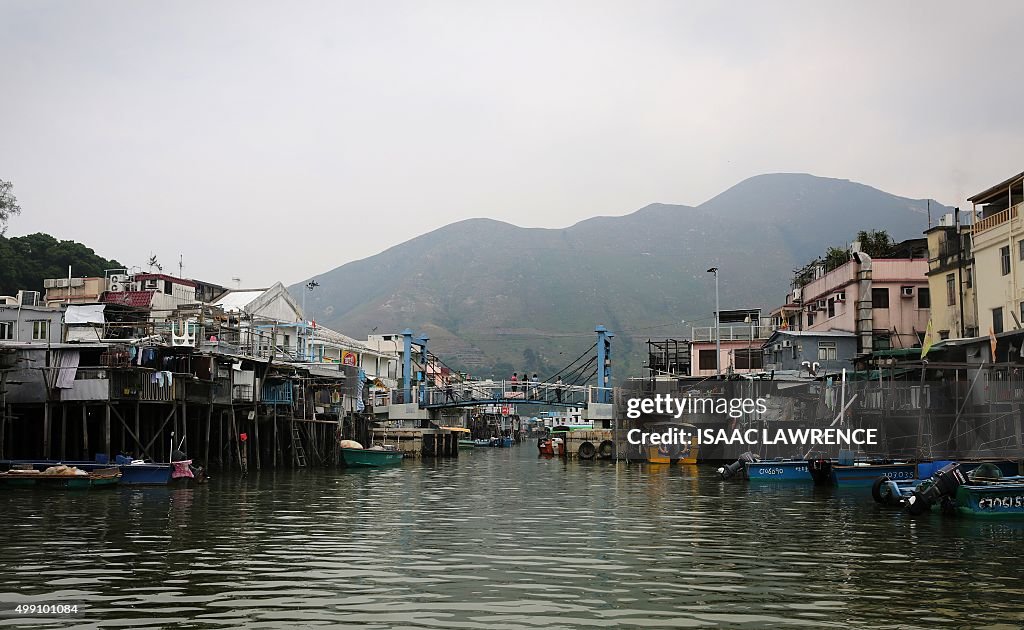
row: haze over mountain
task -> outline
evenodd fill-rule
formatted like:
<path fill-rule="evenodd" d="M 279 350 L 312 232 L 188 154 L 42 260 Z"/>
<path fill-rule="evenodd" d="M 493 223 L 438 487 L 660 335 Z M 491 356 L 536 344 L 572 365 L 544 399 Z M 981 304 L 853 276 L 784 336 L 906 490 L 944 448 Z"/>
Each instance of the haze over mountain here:
<path fill-rule="evenodd" d="M 714 283 L 706 268 L 720 267 L 721 308 L 763 307 L 767 310 L 783 302 L 794 269 L 825 253 L 828 246 L 847 244 L 861 229 L 885 229 L 897 240 L 918 237 L 927 226 L 927 201 L 898 197 L 856 182 L 801 174 L 767 174 L 749 178 L 696 207 L 655 203 L 622 217 L 594 217 L 563 229 L 531 229 L 483 218 L 456 222 L 369 257 L 315 276 L 320 286 L 305 297 L 310 318 L 361 339 L 370 331 L 389 332 L 410 328 L 430 335 L 432 350 L 448 363 L 487 376 L 508 377 L 511 371 L 537 371 L 542 377 L 570 361 L 594 343 L 593 326 L 603 324 L 615 333 L 613 353 L 619 376 L 638 375 L 648 338 L 687 337 L 690 327 L 713 324 Z M 933 220 L 952 209 L 931 202 Z M 290 288 L 301 299 L 302 283 Z"/>

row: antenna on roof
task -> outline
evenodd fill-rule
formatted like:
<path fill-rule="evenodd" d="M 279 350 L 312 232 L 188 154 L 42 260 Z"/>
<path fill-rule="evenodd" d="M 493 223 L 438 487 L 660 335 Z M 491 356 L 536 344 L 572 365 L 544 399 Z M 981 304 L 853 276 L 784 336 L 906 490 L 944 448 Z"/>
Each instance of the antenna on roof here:
<path fill-rule="evenodd" d="M 240 288 L 240 284 L 241 278 L 237 277 L 231 277 L 232 281 L 234 281 L 236 285 L 236 289 Z"/>
<path fill-rule="evenodd" d="M 184 278 L 183 271 L 183 256 L 180 252 L 179 255 L 179 278 Z"/>

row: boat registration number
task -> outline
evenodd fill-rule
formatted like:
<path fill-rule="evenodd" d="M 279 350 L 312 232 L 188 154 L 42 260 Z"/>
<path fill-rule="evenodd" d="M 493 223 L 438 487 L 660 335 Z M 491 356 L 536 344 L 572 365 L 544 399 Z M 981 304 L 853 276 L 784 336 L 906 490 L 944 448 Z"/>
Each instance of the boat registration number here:
<path fill-rule="evenodd" d="M 771 475 L 773 476 L 785 474 L 785 469 L 780 467 L 759 467 L 756 472 L 761 475 Z M 808 472 L 808 468 L 805 466 L 799 466 L 792 469 L 797 472 Z"/>
<path fill-rule="evenodd" d="M 978 504 L 979 509 L 988 510 L 993 510 L 1019 508 L 1024 508 L 1024 496 L 1016 495 L 1017 496 L 987 497 L 979 499 Z"/>

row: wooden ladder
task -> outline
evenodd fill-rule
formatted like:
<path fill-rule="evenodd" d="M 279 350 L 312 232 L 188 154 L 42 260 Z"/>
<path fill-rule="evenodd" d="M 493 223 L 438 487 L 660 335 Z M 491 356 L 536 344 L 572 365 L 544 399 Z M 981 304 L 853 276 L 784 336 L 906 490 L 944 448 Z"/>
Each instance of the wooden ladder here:
<path fill-rule="evenodd" d="M 299 424 L 294 422 L 292 424 L 292 446 L 296 464 L 300 467 L 307 467 L 306 458 L 301 436 Z"/>

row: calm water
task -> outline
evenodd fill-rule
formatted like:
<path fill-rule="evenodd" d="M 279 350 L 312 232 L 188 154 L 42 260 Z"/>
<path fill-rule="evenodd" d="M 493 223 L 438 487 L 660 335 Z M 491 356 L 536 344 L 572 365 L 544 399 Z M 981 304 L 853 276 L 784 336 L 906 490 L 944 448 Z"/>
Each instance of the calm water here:
<path fill-rule="evenodd" d="M 532 443 L 511 449 L 478 449 L 452 461 L 408 462 L 392 470 L 267 472 L 241 479 L 223 477 L 198 490 L 127 489 L 62 492 L 1 491 L 3 540 L 0 552 L 0 625 L 96 628 L 145 627 L 217 628 L 336 627 L 482 628 L 701 627 L 1014 628 L 1024 623 L 1024 525 L 929 518 L 912 520 L 897 511 L 876 508 L 866 492 L 717 481 L 712 469 L 538 460 Z M 80 602 L 78 616 L 45 619 L 12 615 L 16 603 Z"/>

